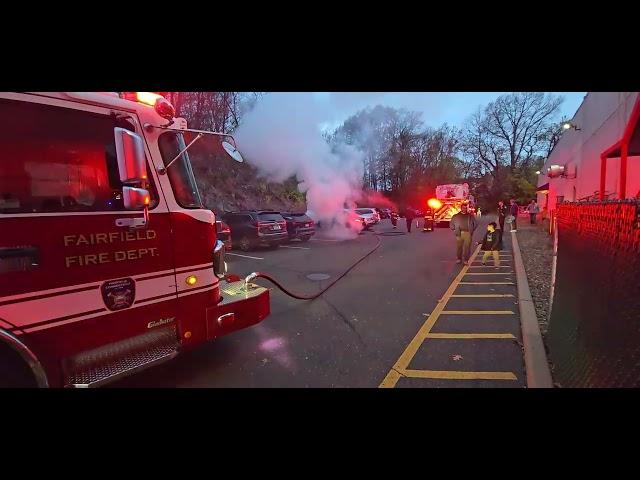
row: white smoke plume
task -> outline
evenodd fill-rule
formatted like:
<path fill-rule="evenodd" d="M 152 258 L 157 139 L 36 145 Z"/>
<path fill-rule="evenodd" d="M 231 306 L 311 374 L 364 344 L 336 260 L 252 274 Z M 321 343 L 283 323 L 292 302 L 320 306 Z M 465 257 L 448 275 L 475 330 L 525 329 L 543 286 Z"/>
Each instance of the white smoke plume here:
<path fill-rule="evenodd" d="M 333 100 L 329 101 L 321 95 L 309 93 L 270 93 L 261 99 L 251 112 L 246 114 L 241 125 L 234 134 L 238 142 L 238 147 L 247 161 L 258 168 L 261 174 L 274 181 L 281 182 L 294 175 L 298 178 L 300 192 L 306 193 L 308 211 L 325 225 L 331 227 L 329 234 L 335 238 L 348 238 L 357 235 L 357 229 L 345 227 L 344 205 L 352 206 L 362 192 L 363 162 L 362 153 L 351 146 L 344 144 L 331 147 L 323 137 L 321 128 L 335 119 L 336 112 Z M 341 101 L 341 107 L 345 107 L 344 96 Z"/>

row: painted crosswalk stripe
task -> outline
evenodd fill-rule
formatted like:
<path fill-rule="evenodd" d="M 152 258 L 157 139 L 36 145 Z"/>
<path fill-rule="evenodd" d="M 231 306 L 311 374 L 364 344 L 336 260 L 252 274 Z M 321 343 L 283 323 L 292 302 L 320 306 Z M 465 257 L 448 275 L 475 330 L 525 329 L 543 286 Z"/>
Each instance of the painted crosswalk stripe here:
<path fill-rule="evenodd" d="M 425 338 L 432 339 L 515 339 L 516 337 L 509 333 L 505 333 L 501 334 L 497 333 L 429 333 Z"/>
<path fill-rule="evenodd" d="M 422 370 L 403 370 L 404 377 L 413 378 L 438 379 L 472 380 L 517 380 L 517 377 L 511 372 L 485 372 L 463 371 L 444 371 Z"/>

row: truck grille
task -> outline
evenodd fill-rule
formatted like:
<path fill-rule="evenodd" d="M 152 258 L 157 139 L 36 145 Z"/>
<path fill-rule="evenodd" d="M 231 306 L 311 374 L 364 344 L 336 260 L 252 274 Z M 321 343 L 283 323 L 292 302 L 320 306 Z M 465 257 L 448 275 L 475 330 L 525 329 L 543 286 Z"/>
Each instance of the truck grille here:
<path fill-rule="evenodd" d="M 158 328 L 144 334 L 100 347 L 77 355 L 65 360 L 64 364 L 65 376 L 65 386 L 78 388 L 99 386 L 131 374 L 135 372 L 163 362 L 177 356 L 179 344 L 176 332 L 176 327 L 173 325 L 167 328 Z"/>

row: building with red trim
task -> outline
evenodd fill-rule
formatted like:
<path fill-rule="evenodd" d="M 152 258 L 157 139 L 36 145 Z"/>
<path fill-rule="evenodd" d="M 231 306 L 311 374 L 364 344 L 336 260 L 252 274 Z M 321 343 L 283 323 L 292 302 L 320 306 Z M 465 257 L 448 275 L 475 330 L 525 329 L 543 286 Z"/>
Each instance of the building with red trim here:
<path fill-rule="evenodd" d="M 565 130 L 561 138 L 547 159 L 538 180 L 538 202 L 541 207 L 547 207 L 549 211 L 555 210 L 556 204 L 562 201 L 572 201 L 634 198 L 640 196 L 640 92 L 588 92 L 573 118 L 570 120 L 571 128 Z"/>

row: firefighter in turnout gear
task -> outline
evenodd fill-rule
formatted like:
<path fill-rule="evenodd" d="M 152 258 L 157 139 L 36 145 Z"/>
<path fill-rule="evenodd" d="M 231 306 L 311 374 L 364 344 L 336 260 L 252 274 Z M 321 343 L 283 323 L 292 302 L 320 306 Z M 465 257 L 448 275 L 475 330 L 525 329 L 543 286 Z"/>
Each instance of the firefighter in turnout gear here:
<path fill-rule="evenodd" d="M 467 202 L 461 205 L 461 211 L 452 217 L 450 224 L 450 228 L 455 232 L 457 251 L 457 259 L 456 263 L 464 262 L 466 266 L 469 260 L 471 243 L 474 231 L 476 227 L 476 221 L 474 216 L 469 212 Z"/>
<path fill-rule="evenodd" d="M 435 230 L 434 229 L 434 215 L 435 213 L 433 209 L 434 208 L 428 207 L 427 208 L 424 215 L 423 232 L 427 232 Z"/>

